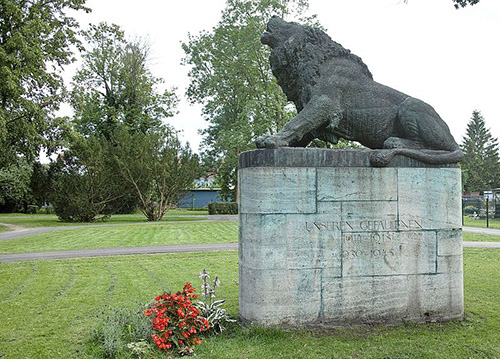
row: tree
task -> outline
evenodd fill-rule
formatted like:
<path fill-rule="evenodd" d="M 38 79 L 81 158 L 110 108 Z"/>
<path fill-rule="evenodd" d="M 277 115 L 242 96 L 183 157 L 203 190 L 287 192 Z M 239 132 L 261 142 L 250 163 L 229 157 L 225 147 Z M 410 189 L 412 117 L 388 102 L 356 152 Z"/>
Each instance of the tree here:
<path fill-rule="evenodd" d="M 472 6 L 478 3 L 479 3 L 480 0 L 453 0 L 455 8 L 458 9 L 461 7 L 463 8 L 467 6 L 467 5 L 471 5 Z"/>
<path fill-rule="evenodd" d="M 64 87 L 60 72 L 64 66 L 74 61 L 71 46 L 79 44 L 75 32 L 78 27 L 77 21 L 66 14 L 66 10 L 90 10 L 84 6 L 85 0 L 33 0 L 29 1 L 13 0 L 2 0 L 0 6 L 0 168 L 13 164 L 18 166 L 18 156 L 24 156 L 30 164 L 38 155 L 42 146 L 52 152 L 57 146 L 64 120 L 54 115 L 64 95 Z"/>
<path fill-rule="evenodd" d="M 220 21 L 211 32 L 204 31 L 195 36 L 189 35 L 188 42 L 181 44 L 186 55 L 182 63 L 191 67 L 189 74 L 191 81 L 186 94 L 191 103 L 199 103 L 203 105 L 203 116 L 209 123 L 208 128 L 200 132 L 205 136 L 202 143 L 205 160 L 213 164 L 222 187 L 221 196 L 226 199 L 231 198 L 236 199 L 238 156 L 240 152 L 255 148 L 254 141 L 257 137 L 266 133 L 275 133 L 296 114 L 293 106 L 287 106 L 286 97 L 275 81 L 269 66 L 269 50 L 259 40 L 269 18 L 276 13 L 282 17 L 299 17 L 308 7 L 308 0 L 228 0 Z"/>
<path fill-rule="evenodd" d="M 148 68 L 149 45 L 139 40 L 131 42 L 126 40 L 124 33 L 117 25 L 109 25 L 104 22 L 97 25 L 92 25 L 88 31 L 82 32 L 88 45 L 82 56 L 83 60 L 82 66 L 73 79 L 73 87 L 71 101 L 75 113 L 73 121 L 77 131 L 86 135 L 95 134 L 102 135 L 109 140 L 116 127 L 125 126 L 130 130 L 146 133 L 151 130 L 161 127 L 163 119 L 170 117 L 175 113 L 178 100 L 173 89 L 161 92 L 157 89 L 164 81 L 153 76 Z"/>
<path fill-rule="evenodd" d="M 466 134 L 463 139 L 461 147 L 465 155 L 464 159 L 460 165 L 464 174 L 463 179 L 464 192 L 481 191 L 500 186 L 500 164 L 498 140 L 491 135 L 490 130 L 485 127 L 485 121 L 479 110 L 474 110 L 467 126 Z"/>
<path fill-rule="evenodd" d="M 453 3 L 455 8 L 458 9 L 466 7 L 467 5 L 471 5 L 472 6 L 478 3 L 479 3 L 480 0 L 452 0 Z M 405 0 L 405 4 L 406 3 L 410 0 Z"/>
<path fill-rule="evenodd" d="M 98 215 L 103 215 L 103 219 L 112 214 L 109 204 L 121 197 L 124 193 L 115 185 L 113 178 L 116 173 L 112 173 L 110 145 L 104 138 L 96 136 L 85 137 L 76 133 L 71 142 L 70 148 L 60 155 L 56 162 L 52 164 L 51 172 L 52 184 L 52 194 L 50 200 L 54 207 L 56 214 L 61 220 L 69 222 L 93 222 Z"/>
<path fill-rule="evenodd" d="M 124 32 L 116 25 L 101 24 L 91 25 L 89 31 L 82 32 L 87 44 L 82 56 L 83 64 L 73 79 L 73 89 L 71 95 L 71 101 L 74 112 L 73 123 L 76 131 L 86 136 L 94 134 L 101 136 L 112 144 L 114 131 L 122 127 L 132 132 L 148 133 L 162 130 L 163 120 L 175 114 L 178 100 L 173 89 L 160 91 L 163 80 L 153 76 L 148 68 L 149 54 L 149 45 L 141 40 L 127 41 Z M 128 213 L 136 208 L 138 200 L 135 189 L 130 183 L 119 176 L 114 176 L 115 184 L 124 193 L 118 200 L 108 203 L 109 212 Z M 109 164 L 117 174 L 119 170 L 116 161 Z"/>
<path fill-rule="evenodd" d="M 33 171 L 32 167 L 25 158 L 21 157 L 15 164 L 10 164 L 1 168 L 0 169 L 0 206 L 1 206 L 10 211 L 17 209 L 19 209 L 31 193 L 30 188 L 30 184 Z"/>
<path fill-rule="evenodd" d="M 160 221 L 166 212 L 176 204 L 182 191 L 190 188 L 200 173 L 200 169 L 198 156 L 193 154 L 187 145 L 182 147 L 173 129 L 166 128 L 162 131 L 145 134 L 141 132 L 132 133 L 123 128 L 115 130 L 113 140 L 116 145 L 114 149 L 114 158 L 119 163 L 120 173 L 124 179 L 130 183 L 136 191 L 140 201 L 140 209 L 149 221 Z"/>

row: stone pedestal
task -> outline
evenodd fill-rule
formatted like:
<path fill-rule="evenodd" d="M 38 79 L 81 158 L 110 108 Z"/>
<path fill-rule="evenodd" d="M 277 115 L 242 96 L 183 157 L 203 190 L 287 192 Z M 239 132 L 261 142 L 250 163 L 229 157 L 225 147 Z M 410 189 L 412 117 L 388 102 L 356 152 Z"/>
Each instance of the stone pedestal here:
<path fill-rule="evenodd" d="M 345 150 L 282 148 L 273 150 L 255 150 L 241 154 L 239 176 L 239 309 L 242 320 L 264 326 L 313 327 L 346 326 L 360 324 L 437 321 L 463 318 L 463 276 L 461 220 L 461 170 L 454 165 L 434 167 L 400 156 L 395 157 L 388 167 L 374 168 L 369 165 L 370 150 Z"/>

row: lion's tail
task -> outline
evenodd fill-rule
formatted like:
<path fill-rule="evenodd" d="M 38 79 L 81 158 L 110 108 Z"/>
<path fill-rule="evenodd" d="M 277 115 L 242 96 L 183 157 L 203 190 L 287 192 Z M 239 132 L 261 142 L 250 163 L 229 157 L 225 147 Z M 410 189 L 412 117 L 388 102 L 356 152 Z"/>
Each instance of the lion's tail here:
<path fill-rule="evenodd" d="M 382 167 L 387 165 L 395 155 L 402 155 L 425 163 L 434 165 L 453 164 L 462 161 L 464 157 L 463 153 L 459 148 L 453 151 L 433 150 L 423 150 L 404 148 L 397 148 L 393 149 L 381 150 L 375 152 L 371 157 L 370 161 L 373 167 Z"/>

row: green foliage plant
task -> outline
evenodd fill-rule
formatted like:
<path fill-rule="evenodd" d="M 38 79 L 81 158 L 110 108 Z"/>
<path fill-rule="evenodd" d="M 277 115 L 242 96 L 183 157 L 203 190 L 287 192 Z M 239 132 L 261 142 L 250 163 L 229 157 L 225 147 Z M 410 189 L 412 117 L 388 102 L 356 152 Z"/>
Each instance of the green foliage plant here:
<path fill-rule="evenodd" d="M 208 211 L 210 215 L 217 215 L 234 214 L 238 214 L 238 204 L 235 202 L 212 202 L 208 204 Z"/>
<path fill-rule="evenodd" d="M 19 157 L 16 162 L 2 167 L 0 165 L 0 205 L 4 205 L 8 203 L 19 203 L 27 198 L 30 192 L 31 177 L 33 172 L 33 168 L 24 157 Z"/>
<path fill-rule="evenodd" d="M 136 353 L 141 354 L 146 352 L 148 345 L 151 349 L 151 344 L 144 341 L 145 338 L 150 338 L 152 334 L 152 330 L 148 320 L 145 319 L 142 310 L 122 309 L 113 309 L 106 307 L 97 314 L 96 319 L 96 325 L 93 330 L 90 340 L 103 348 L 103 356 L 106 358 L 116 358 L 129 350 Z M 132 348 L 128 345 L 134 344 Z"/>
<path fill-rule="evenodd" d="M 52 189 L 51 202 L 59 219 L 66 222 L 93 222 L 100 214 L 105 218 L 111 215 L 108 205 L 122 196 L 120 189 L 115 186 L 113 180 L 112 166 L 110 159 L 109 144 L 101 138 L 94 136 L 86 137 L 76 134 L 72 140 L 70 148 L 58 157 L 51 169 L 52 173 Z"/>
<path fill-rule="evenodd" d="M 20 155 L 30 163 L 37 157 L 42 147 L 52 153 L 60 144 L 67 121 L 54 115 L 65 95 L 64 83 L 61 74 L 64 66 L 74 62 L 73 47 L 80 44 L 77 35 L 78 24 L 74 18 L 67 14 L 72 11 L 90 11 L 85 5 L 86 0 L 33 0 L 29 1 L 9 0 L 1 0 L 0 6 L 0 168 L 17 162 L 16 158 Z"/>
<path fill-rule="evenodd" d="M 189 35 L 188 40 L 181 45 L 185 53 L 183 64 L 190 67 L 189 74 L 191 82 L 186 92 L 189 102 L 203 105 L 203 116 L 208 123 L 208 127 L 200 132 L 205 136 L 202 143 L 204 161 L 211 164 L 217 175 L 221 188 L 221 199 L 237 198 L 237 171 L 238 157 L 241 152 L 255 148 L 254 141 L 259 136 L 267 133 L 274 134 L 295 115 L 295 109 L 288 105 L 286 97 L 277 84 L 269 65 L 269 50 L 259 40 L 269 18 L 274 14 L 289 19 L 297 19 L 303 16 L 308 7 L 308 0 L 228 0 L 217 25 L 210 31 L 203 31 L 196 35 Z"/>
<path fill-rule="evenodd" d="M 181 194 L 192 186 L 194 179 L 200 175 L 200 168 L 198 156 L 191 151 L 188 144 L 182 146 L 174 130 L 164 127 L 161 131 L 146 133 L 129 131 L 124 128 L 119 128 L 114 132 L 113 141 L 116 144 L 113 149 L 114 159 L 118 165 L 120 174 L 134 189 L 139 199 L 139 208 L 149 221 L 160 221 L 167 211 L 176 205 Z"/>
<path fill-rule="evenodd" d="M 222 306 L 225 304 L 225 300 L 217 300 L 213 301 L 213 298 L 216 298 L 216 288 L 220 286 L 220 281 L 218 277 L 215 277 L 211 286 L 208 280 L 210 277 L 205 268 L 200 273 L 199 277 L 202 281 L 201 291 L 205 301 L 198 301 L 195 305 L 200 311 L 200 315 L 206 319 L 210 324 L 208 333 L 220 334 L 225 329 L 225 325 L 236 322 L 236 320 L 231 317 Z"/>

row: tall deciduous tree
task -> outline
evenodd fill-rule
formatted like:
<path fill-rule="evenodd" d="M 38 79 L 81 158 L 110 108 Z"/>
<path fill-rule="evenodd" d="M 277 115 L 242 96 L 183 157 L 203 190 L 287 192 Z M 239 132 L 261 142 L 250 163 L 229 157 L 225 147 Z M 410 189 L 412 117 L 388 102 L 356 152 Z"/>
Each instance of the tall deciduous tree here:
<path fill-rule="evenodd" d="M 66 14 L 67 9 L 89 11 L 84 5 L 86 0 L 33 0 L 29 1 L 19 0 L 1 0 L 0 6 L 0 168 L 17 162 L 18 156 L 23 155 L 30 163 L 37 157 L 41 146 L 53 151 L 56 144 L 63 120 L 55 117 L 54 112 L 57 110 L 64 93 L 63 81 L 60 75 L 63 66 L 74 61 L 71 46 L 79 43 L 75 34 L 78 24 L 74 19 Z"/>
<path fill-rule="evenodd" d="M 131 132 L 148 133 L 161 131 L 163 127 L 163 120 L 176 113 L 177 98 L 173 89 L 160 90 L 163 80 L 153 76 L 149 69 L 149 45 L 142 40 L 128 41 L 119 26 L 103 23 L 91 25 L 88 31 L 82 32 L 87 44 L 82 56 L 83 61 L 81 67 L 73 79 L 73 89 L 71 95 L 71 101 L 74 111 L 73 125 L 76 131 L 86 136 L 95 135 L 101 136 L 111 143 L 113 142 L 113 133 L 121 127 Z M 134 187 L 120 176 L 115 176 L 115 184 L 125 194 L 116 201 L 108 203 L 116 212 L 127 213 L 136 208 L 138 199 Z M 118 174 L 117 161 L 110 163 Z"/>
<path fill-rule="evenodd" d="M 461 147 L 465 155 L 464 159 L 461 164 L 462 170 L 464 173 L 463 179 L 464 179 L 463 187 L 466 192 L 486 190 L 500 186 L 500 164 L 498 140 L 491 135 L 490 131 L 485 125 L 485 121 L 479 110 L 474 110 L 467 126 L 466 134 L 463 139 Z"/>
<path fill-rule="evenodd" d="M 296 18 L 304 13 L 308 6 L 308 0 L 228 0 L 220 21 L 212 31 L 204 31 L 196 35 L 189 35 L 188 41 L 182 45 L 186 55 L 182 63 L 191 67 L 189 73 L 191 83 L 187 90 L 187 97 L 193 103 L 203 104 L 203 116 L 209 123 L 208 128 L 202 131 L 204 138 L 202 145 L 207 160 L 215 165 L 222 188 L 222 197 L 236 199 L 237 164 L 239 152 L 255 148 L 254 141 L 257 137 L 266 133 L 276 133 L 295 113 L 295 109 L 287 105 L 286 97 L 275 81 L 269 66 L 269 50 L 259 40 L 269 18 L 274 14 L 286 18 Z"/>
<path fill-rule="evenodd" d="M 198 156 L 193 154 L 188 145 L 182 146 L 173 130 L 166 128 L 162 131 L 145 134 L 141 132 L 132 133 L 120 127 L 114 133 L 114 156 L 119 165 L 120 172 L 124 179 L 132 185 L 139 198 L 139 207 L 148 220 L 153 221 L 161 220 L 166 212 L 176 204 L 182 191 L 190 188 L 200 173 L 200 168 Z"/>
<path fill-rule="evenodd" d="M 82 56 L 83 60 L 82 66 L 73 79 L 72 104 L 75 112 L 74 121 L 77 130 L 85 135 L 98 134 L 110 139 L 112 133 L 117 127 L 125 126 L 132 131 L 139 131 L 145 133 L 160 127 L 163 119 L 171 116 L 175 113 L 178 100 L 173 89 L 160 91 L 159 88 L 163 80 L 152 75 L 148 68 L 149 52 L 149 45 L 141 40 L 133 41 L 127 41 L 122 30 L 116 25 L 109 25 L 104 22 L 97 25 L 91 25 L 90 29 L 84 32 L 84 37 L 88 45 Z"/>

